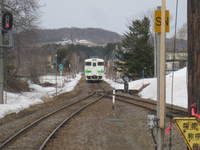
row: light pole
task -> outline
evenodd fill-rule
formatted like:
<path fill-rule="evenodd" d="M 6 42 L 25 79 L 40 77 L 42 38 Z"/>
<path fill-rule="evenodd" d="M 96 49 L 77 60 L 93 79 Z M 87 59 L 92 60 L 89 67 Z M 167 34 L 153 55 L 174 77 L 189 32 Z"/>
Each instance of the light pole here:
<path fill-rule="evenodd" d="M 57 95 L 57 54 L 55 55 L 56 59 L 56 68 L 55 66 L 56 70 L 55 68 L 56 72 L 56 97 Z"/>
<path fill-rule="evenodd" d="M 13 15 L 4 8 L 8 8 L 12 10 L 14 10 L 8 6 L 4 4 L 4 0 L 0 0 L 0 104 L 4 104 L 5 103 L 4 100 L 4 47 L 12 47 L 10 35 L 10 31 L 12 30 L 13 22 Z M 8 39 L 7 40 L 9 41 L 5 42 L 4 39 L 4 35 L 7 35 Z"/>
<path fill-rule="evenodd" d="M 145 73 L 146 67 L 144 67 L 142 71 L 143 84 L 144 87 L 144 85 Z"/>

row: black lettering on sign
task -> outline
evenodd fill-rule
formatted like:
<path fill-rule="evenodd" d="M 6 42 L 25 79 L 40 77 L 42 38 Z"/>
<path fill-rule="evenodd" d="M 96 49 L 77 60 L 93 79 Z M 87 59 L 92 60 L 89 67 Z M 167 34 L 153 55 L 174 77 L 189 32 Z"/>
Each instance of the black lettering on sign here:
<path fill-rule="evenodd" d="M 156 26 L 161 26 L 161 17 L 156 17 Z M 168 27 L 169 24 L 169 18 L 167 16 L 165 23 Z"/>
<path fill-rule="evenodd" d="M 165 22 L 168 27 L 169 24 L 169 17 L 166 17 L 166 22 Z"/>
<path fill-rule="evenodd" d="M 161 26 L 161 17 L 156 17 L 156 26 Z"/>

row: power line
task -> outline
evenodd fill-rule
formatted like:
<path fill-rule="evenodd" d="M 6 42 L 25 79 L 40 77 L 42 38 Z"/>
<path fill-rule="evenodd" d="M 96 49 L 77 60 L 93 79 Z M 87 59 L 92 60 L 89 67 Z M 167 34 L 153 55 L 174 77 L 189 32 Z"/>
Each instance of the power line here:
<path fill-rule="evenodd" d="M 178 2 L 180 1 L 176 0 L 176 12 L 175 21 L 174 40 L 173 56 L 172 65 L 172 71 L 173 69 L 172 74 L 172 79 L 171 94 L 171 112 L 173 112 L 173 104 L 174 98 L 173 100 L 174 96 L 174 76 L 175 64 L 175 60 L 176 44 L 177 30 L 177 26 L 178 10 L 178 5 L 179 3 Z M 169 146 L 169 150 L 171 150 L 172 146 L 172 129 L 170 132 Z M 172 126 L 172 117 L 170 120 L 170 126 Z"/>

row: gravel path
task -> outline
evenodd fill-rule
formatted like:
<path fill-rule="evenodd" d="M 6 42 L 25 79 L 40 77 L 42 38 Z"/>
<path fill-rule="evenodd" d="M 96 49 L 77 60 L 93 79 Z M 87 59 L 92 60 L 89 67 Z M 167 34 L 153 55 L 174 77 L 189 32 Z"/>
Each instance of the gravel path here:
<path fill-rule="evenodd" d="M 118 102 L 115 110 L 112 110 L 111 100 L 104 99 L 94 106 L 83 112 L 75 119 L 70 122 L 70 124 L 63 127 L 62 131 L 58 132 L 56 136 L 46 148 L 46 150 L 153 150 L 155 149 L 150 132 L 148 128 L 146 123 L 146 119 L 148 112 L 144 109 Z M 172 148 L 175 150 L 180 149 L 184 149 L 185 147 L 179 133 L 175 130 L 174 134 L 177 134 L 172 141 L 177 144 Z"/>

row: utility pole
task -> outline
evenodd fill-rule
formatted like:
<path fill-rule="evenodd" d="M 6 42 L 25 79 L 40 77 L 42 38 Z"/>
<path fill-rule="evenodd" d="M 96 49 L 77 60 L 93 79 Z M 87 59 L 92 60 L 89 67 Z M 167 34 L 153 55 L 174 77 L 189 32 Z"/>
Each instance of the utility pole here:
<path fill-rule="evenodd" d="M 199 114 L 200 112 L 200 1 L 198 0 L 189 0 L 187 1 L 188 5 L 188 111 L 190 116 L 191 114 L 191 105 L 196 103 L 197 105 L 197 110 Z"/>
<path fill-rule="evenodd" d="M 2 29 L 3 31 L 2 23 L 3 7 L 4 0 L 0 0 L 0 104 L 4 104 L 4 57 L 3 42 L 3 38 Z"/>
<path fill-rule="evenodd" d="M 159 93 L 158 94 L 158 110 L 157 115 L 159 120 L 159 124 L 157 136 L 157 150 L 164 150 L 164 137 L 165 119 L 165 103 L 166 87 L 165 70 L 165 49 L 166 31 L 165 27 L 166 23 L 165 24 L 166 18 L 166 0 L 162 0 L 161 11 L 161 28 L 160 41 L 160 45 L 159 60 L 159 64 L 158 83 L 159 87 L 158 88 Z"/>

